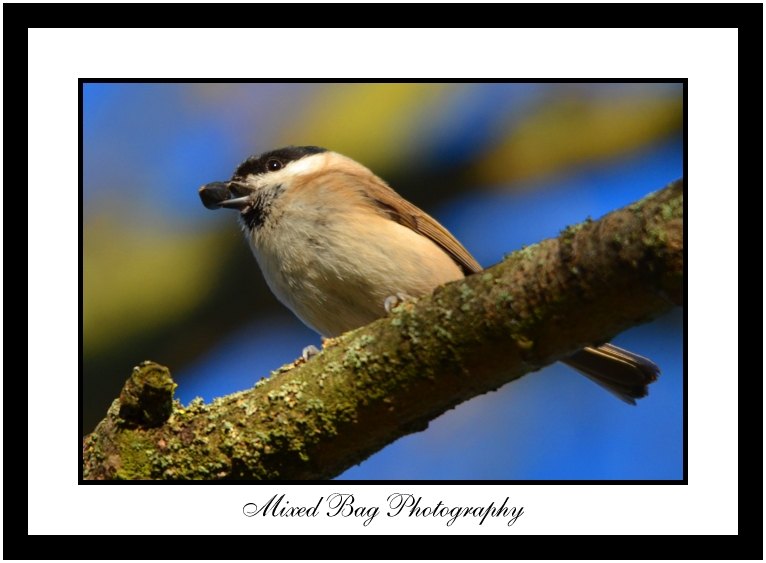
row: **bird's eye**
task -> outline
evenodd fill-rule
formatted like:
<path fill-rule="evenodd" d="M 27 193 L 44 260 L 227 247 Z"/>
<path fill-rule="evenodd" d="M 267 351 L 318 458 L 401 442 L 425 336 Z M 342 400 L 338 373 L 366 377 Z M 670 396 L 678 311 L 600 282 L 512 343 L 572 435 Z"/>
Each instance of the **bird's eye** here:
<path fill-rule="evenodd" d="M 279 170 L 283 168 L 283 166 L 282 162 L 276 159 L 269 159 L 266 164 L 266 167 L 267 171 L 275 171 Z"/>

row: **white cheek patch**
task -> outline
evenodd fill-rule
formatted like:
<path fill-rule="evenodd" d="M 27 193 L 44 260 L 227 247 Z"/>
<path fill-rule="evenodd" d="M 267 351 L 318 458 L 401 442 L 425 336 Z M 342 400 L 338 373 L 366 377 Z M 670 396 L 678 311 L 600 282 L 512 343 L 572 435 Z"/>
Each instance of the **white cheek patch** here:
<path fill-rule="evenodd" d="M 289 176 L 301 175 L 313 173 L 319 171 L 324 165 L 326 161 L 327 153 L 320 153 L 318 154 L 310 155 L 291 162 L 280 172 L 284 172 Z"/>

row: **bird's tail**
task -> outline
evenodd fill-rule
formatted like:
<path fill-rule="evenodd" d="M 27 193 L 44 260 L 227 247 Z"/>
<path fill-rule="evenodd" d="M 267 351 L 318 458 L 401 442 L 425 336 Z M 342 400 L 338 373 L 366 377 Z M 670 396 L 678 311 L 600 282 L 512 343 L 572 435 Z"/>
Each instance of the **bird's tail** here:
<path fill-rule="evenodd" d="M 635 405 L 635 400 L 643 397 L 648 394 L 647 386 L 658 378 L 660 368 L 650 360 L 611 344 L 605 344 L 597 347 L 586 347 L 563 361 L 625 402 Z"/>

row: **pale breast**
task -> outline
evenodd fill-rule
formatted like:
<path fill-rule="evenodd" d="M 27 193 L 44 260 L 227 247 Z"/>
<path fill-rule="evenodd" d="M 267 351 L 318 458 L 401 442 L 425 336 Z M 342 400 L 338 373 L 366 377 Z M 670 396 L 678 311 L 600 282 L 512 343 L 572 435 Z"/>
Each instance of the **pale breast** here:
<path fill-rule="evenodd" d="M 314 212 L 317 208 L 283 216 L 268 237 L 254 235 L 250 245 L 270 287 L 279 300 L 292 310 L 303 322 L 324 336 L 334 336 L 366 324 L 385 315 L 384 302 L 387 296 L 403 293 L 416 297 L 429 293 L 437 286 L 464 277 L 461 269 L 443 250 L 429 239 L 391 220 L 350 207 L 345 209 L 334 209 L 332 213 Z"/>

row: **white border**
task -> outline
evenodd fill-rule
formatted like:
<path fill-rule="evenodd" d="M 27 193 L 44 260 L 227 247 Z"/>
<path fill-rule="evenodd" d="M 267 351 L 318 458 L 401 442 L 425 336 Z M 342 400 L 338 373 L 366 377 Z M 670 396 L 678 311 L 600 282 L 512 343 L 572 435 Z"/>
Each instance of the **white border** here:
<path fill-rule="evenodd" d="M 360 30 L 213 30 L 33 29 L 28 31 L 29 67 L 29 335 L 29 521 L 29 533 L 311 534 L 356 533 L 691 534 L 728 534 L 737 533 L 737 301 L 737 199 L 737 31 L 672 29 Z M 248 519 L 241 514 L 245 502 L 262 502 L 275 492 L 288 492 L 294 504 L 309 503 L 336 490 L 332 486 L 78 486 L 75 452 L 77 441 L 78 306 L 77 77 L 238 77 L 244 72 L 276 78 L 303 77 L 571 77 L 689 77 L 689 279 L 689 486 L 341 486 L 337 490 L 356 493 L 359 503 L 381 503 L 390 492 L 412 492 L 453 505 L 486 503 L 510 496 L 512 504 L 525 506 L 525 513 L 511 529 L 499 523 L 445 525 L 441 520 L 380 519 L 365 528 L 358 519 Z"/>

